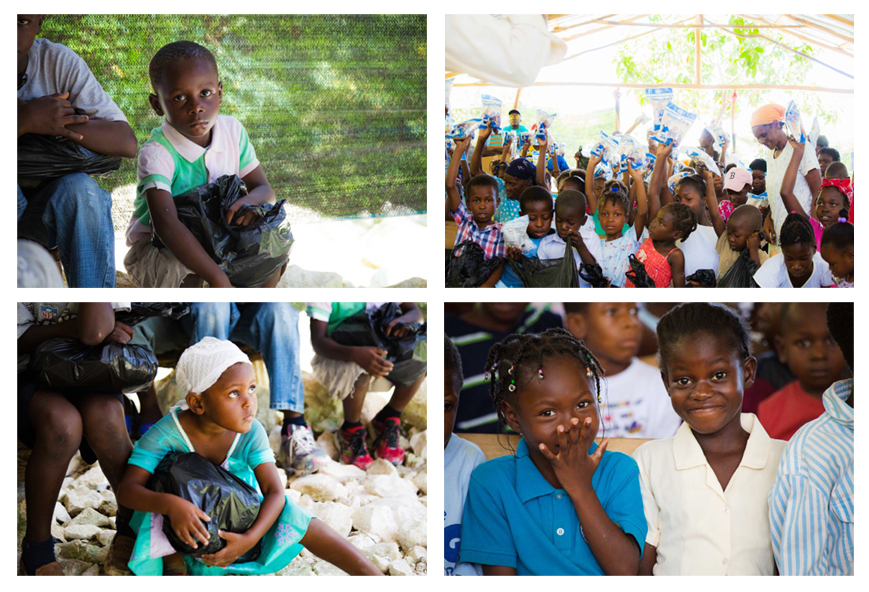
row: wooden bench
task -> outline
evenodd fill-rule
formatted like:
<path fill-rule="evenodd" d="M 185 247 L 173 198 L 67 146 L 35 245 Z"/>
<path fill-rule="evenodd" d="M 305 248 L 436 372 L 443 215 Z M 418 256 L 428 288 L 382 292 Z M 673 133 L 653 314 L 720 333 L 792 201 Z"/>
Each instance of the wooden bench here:
<path fill-rule="evenodd" d="M 488 460 L 513 453 L 520 439 L 520 435 L 512 434 L 481 434 L 464 433 L 456 435 L 479 446 Z M 611 438 L 607 447 L 607 451 L 616 451 L 631 455 L 635 449 L 650 439 L 630 438 Z M 599 443 L 601 439 L 595 439 Z"/>

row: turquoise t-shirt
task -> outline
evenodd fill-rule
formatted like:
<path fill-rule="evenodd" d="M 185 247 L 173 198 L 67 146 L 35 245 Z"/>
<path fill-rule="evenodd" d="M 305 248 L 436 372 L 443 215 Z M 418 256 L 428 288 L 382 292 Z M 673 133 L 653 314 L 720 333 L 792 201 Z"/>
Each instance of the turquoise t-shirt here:
<path fill-rule="evenodd" d="M 521 439 L 515 456 L 504 456 L 484 463 L 473 471 L 462 521 L 460 561 L 464 562 L 516 568 L 518 575 L 605 575 L 591 551 L 572 502 L 564 490 L 552 487 L 537 469 L 530 457 L 526 441 Z M 592 485 L 608 517 L 636 541 L 642 555 L 648 527 L 644 513 L 637 463 L 624 453 L 606 451 L 592 478 Z M 594 442 L 588 453 L 593 453 L 597 446 Z"/>

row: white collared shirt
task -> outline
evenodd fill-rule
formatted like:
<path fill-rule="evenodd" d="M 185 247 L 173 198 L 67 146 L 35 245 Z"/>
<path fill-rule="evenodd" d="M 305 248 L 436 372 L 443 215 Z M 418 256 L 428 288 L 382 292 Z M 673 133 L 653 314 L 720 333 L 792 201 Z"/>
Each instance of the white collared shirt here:
<path fill-rule="evenodd" d="M 648 525 L 647 543 L 657 548 L 657 562 L 653 569 L 653 575 L 773 575 L 775 567 L 769 527 L 767 496 L 775 481 L 778 464 L 786 443 L 769 437 L 754 414 L 741 414 L 741 425 L 750 435 L 740 463 L 724 491 L 687 422 L 681 426 L 674 437 L 645 443 L 633 455 L 639 466 L 644 509 Z"/>

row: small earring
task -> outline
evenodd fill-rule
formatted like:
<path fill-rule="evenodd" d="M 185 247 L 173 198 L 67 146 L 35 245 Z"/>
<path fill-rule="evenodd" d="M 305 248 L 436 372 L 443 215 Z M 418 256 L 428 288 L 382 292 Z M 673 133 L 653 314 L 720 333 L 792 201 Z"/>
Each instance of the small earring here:
<path fill-rule="evenodd" d="M 541 367 L 538 371 L 538 376 L 539 380 L 543 380 L 544 377 L 542 368 Z"/>
<path fill-rule="evenodd" d="M 508 387 L 509 392 L 513 392 L 517 389 L 516 388 L 515 384 L 511 381 L 511 383 Z"/>

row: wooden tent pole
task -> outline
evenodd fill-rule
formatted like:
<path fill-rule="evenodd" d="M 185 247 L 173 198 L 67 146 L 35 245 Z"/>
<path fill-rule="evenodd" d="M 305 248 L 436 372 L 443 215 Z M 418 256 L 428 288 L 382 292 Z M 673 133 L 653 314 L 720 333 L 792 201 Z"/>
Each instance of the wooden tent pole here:
<path fill-rule="evenodd" d="M 583 32 L 568 37 L 562 38 L 566 41 L 569 41 L 606 30 L 612 28 L 619 26 L 627 26 L 633 23 L 633 21 L 650 16 L 649 14 L 640 14 L 624 21 L 609 22 L 607 25 Z"/>
<path fill-rule="evenodd" d="M 518 110 L 519 99 L 522 91 L 522 88 L 518 88 L 517 90 L 512 108 Z"/>
<path fill-rule="evenodd" d="M 853 38 L 819 24 L 808 21 L 795 15 L 789 14 L 788 17 L 809 27 L 815 28 L 828 34 L 839 38 L 845 41 L 849 41 L 853 43 Z"/>
<path fill-rule="evenodd" d="M 700 62 L 701 46 L 701 39 L 700 28 L 695 28 L 695 84 L 700 85 L 701 83 L 701 66 Z M 695 15 L 695 24 L 702 26 L 703 24 L 703 15 Z"/>
<path fill-rule="evenodd" d="M 854 57 L 853 53 L 850 53 L 838 47 L 823 43 L 805 36 L 792 30 L 788 29 L 789 30 L 783 30 L 783 33 L 793 36 L 817 46 L 837 52 L 852 58 Z M 770 23 L 764 19 L 758 17 L 756 20 L 758 20 L 766 24 Z M 746 15 L 739 14 L 738 16 L 748 19 L 750 18 Z M 745 26 L 742 28 L 752 28 L 749 26 Z M 853 45 L 853 39 L 849 42 Z"/>
<path fill-rule="evenodd" d="M 855 94 L 854 89 L 813 86 L 765 84 L 734 85 L 730 84 L 706 84 L 702 85 L 688 84 L 664 83 L 657 84 L 653 83 L 639 84 L 641 83 L 605 82 L 536 82 L 533 87 L 562 86 L 616 87 L 637 89 L 654 88 L 674 88 L 690 90 L 734 90 L 738 91 L 753 90 L 791 90 L 813 92 L 827 92 L 841 94 Z M 472 83 L 456 83 L 453 87 L 492 87 L 497 86 L 487 82 L 476 82 Z"/>

